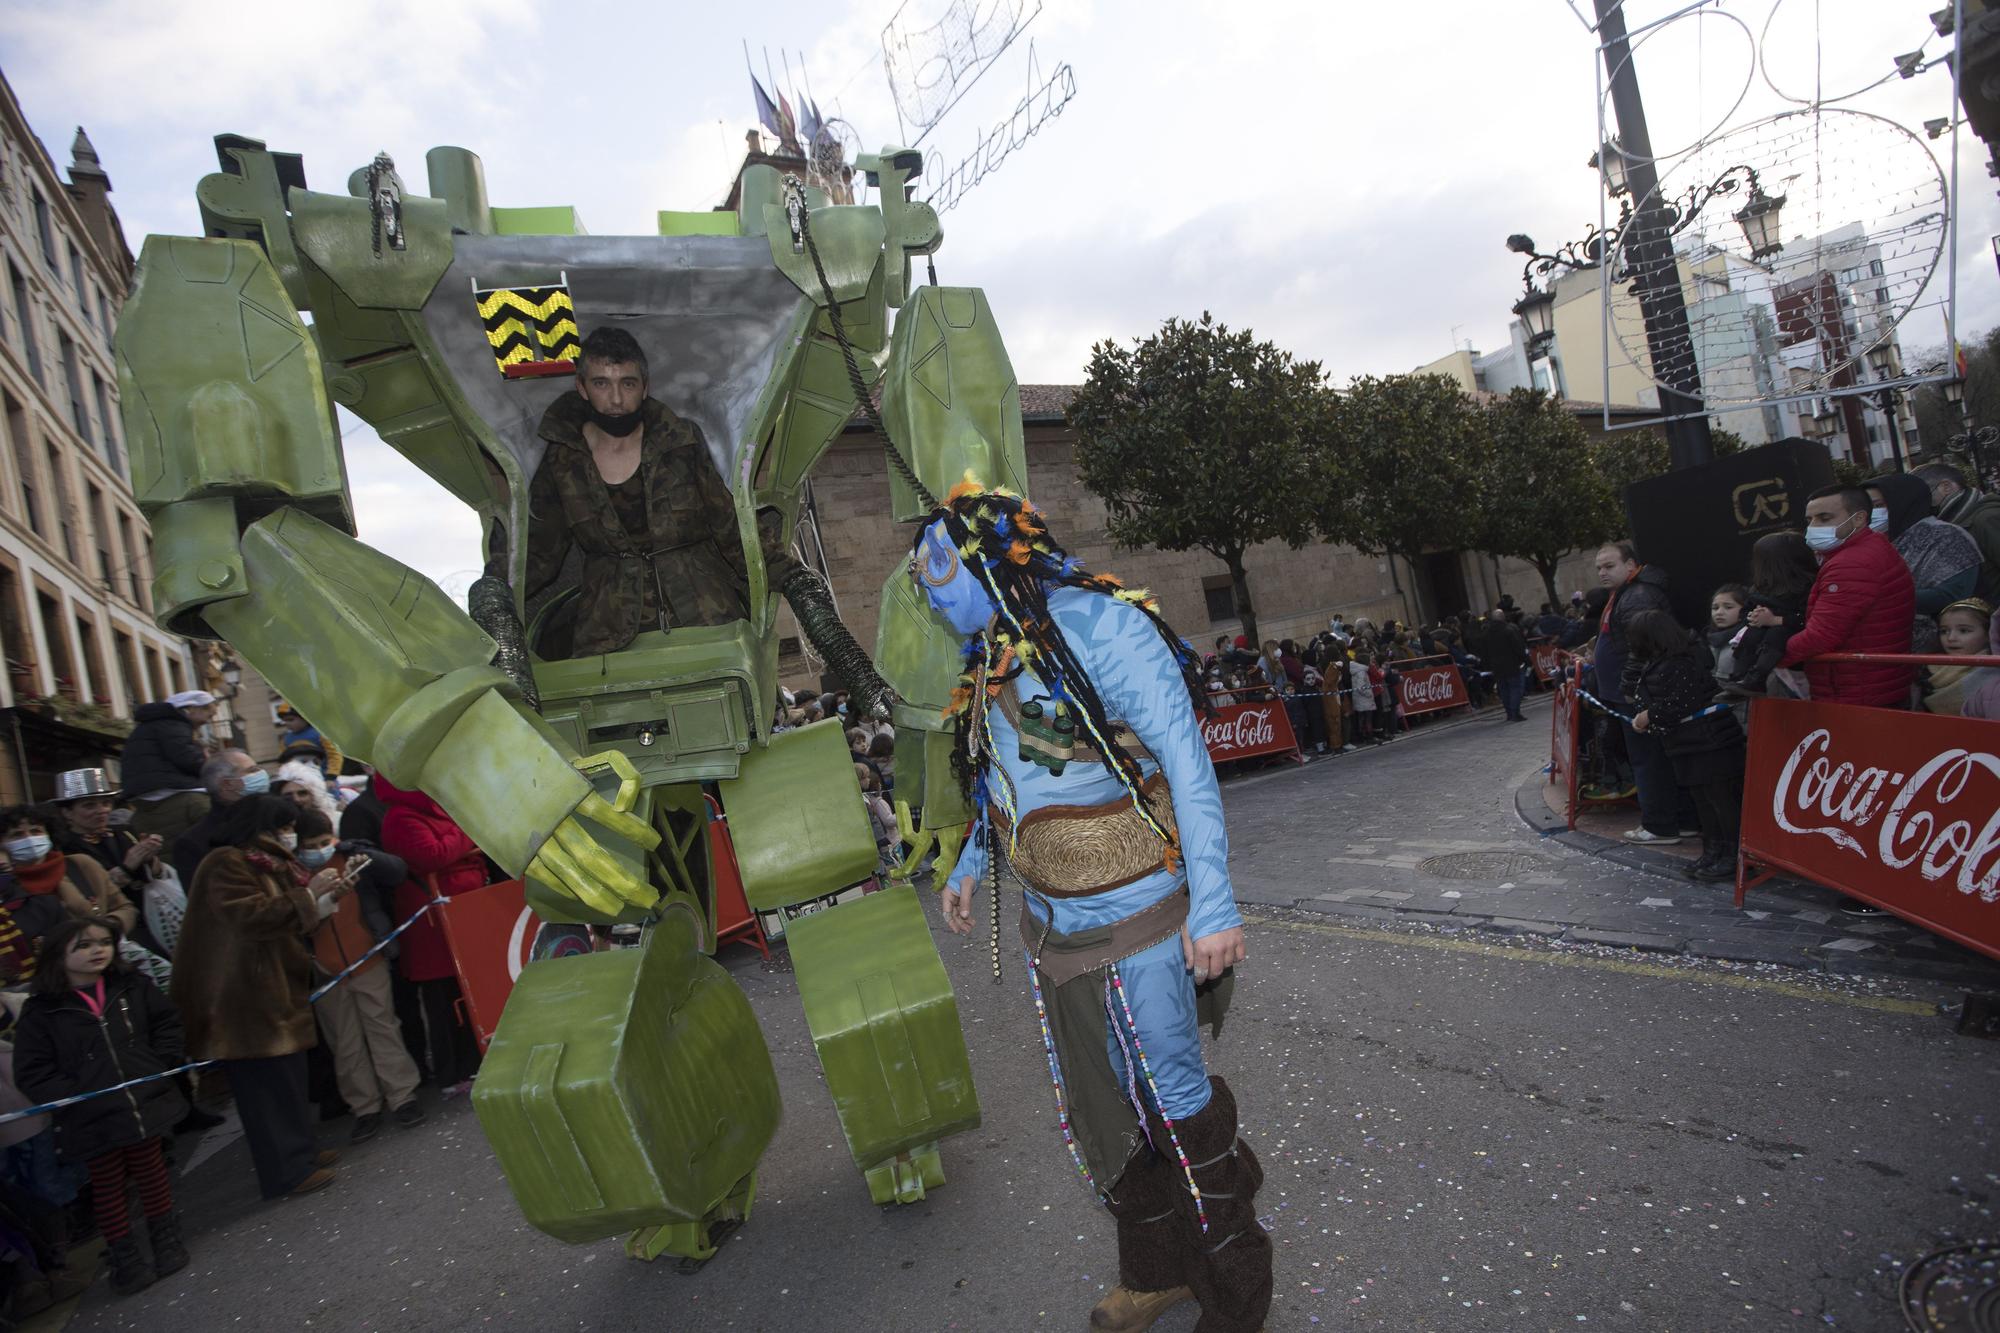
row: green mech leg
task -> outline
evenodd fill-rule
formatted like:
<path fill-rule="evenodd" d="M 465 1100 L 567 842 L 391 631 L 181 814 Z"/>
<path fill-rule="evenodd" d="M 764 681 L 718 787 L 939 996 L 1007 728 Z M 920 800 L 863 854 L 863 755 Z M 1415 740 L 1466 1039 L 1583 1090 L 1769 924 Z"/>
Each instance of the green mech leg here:
<path fill-rule="evenodd" d="M 892 888 L 790 922 L 786 931 L 807 1019 L 853 1160 L 863 1171 L 874 1202 L 915 1202 L 944 1181 L 937 1140 L 980 1124 L 980 1111 L 952 990 L 921 908 L 910 888 Z"/>

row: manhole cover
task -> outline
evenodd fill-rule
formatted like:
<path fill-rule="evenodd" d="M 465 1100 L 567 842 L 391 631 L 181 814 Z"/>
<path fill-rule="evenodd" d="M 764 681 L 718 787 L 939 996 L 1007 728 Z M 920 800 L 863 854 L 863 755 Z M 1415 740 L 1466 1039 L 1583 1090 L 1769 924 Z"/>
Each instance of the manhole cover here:
<path fill-rule="evenodd" d="M 1474 851 L 1433 856 L 1418 863 L 1417 868 L 1420 872 L 1438 877 L 1452 879 L 1503 880 L 1553 872 L 1558 868 L 1551 862 L 1529 854 L 1500 851 Z"/>

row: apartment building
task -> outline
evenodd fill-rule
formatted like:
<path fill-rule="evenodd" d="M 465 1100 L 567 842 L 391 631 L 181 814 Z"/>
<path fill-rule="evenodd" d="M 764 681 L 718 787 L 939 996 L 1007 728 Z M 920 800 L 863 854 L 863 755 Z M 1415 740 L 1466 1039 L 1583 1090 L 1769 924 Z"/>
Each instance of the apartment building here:
<path fill-rule="evenodd" d="M 136 706 L 203 683 L 186 641 L 159 631 L 151 621 L 151 538 L 131 491 L 112 350 L 117 315 L 132 281 L 134 262 L 109 199 L 111 180 L 81 127 L 71 146 L 67 181 L 25 119 L 11 87 L 0 76 L 0 437 L 0 685 L 0 800 L 47 798 L 53 773 L 75 766 L 113 762 Z"/>

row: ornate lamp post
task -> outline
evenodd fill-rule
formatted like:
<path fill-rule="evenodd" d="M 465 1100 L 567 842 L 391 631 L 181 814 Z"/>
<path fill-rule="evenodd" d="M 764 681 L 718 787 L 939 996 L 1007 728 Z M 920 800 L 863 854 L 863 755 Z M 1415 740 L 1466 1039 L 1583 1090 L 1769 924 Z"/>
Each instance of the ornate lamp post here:
<path fill-rule="evenodd" d="M 1885 387 L 1874 396 L 1887 421 L 1888 437 L 1896 472 L 1907 472 L 1897 419 L 1897 411 L 1900 395 L 1894 388 Z M 1877 379 L 1885 382 L 1894 378 L 1897 372 L 1895 353 L 1892 344 L 1884 341 L 1869 349 L 1866 358 Z"/>

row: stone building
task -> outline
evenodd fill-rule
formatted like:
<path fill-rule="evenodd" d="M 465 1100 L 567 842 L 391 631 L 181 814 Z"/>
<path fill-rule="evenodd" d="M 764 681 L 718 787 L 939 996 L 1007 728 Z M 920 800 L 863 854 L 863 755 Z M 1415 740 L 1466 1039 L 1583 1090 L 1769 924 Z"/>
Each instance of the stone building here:
<path fill-rule="evenodd" d="M 1333 614 L 1410 622 L 1490 605 L 1504 592 L 1532 610 L 1547 598 L 1537 571 L 1522 561 L 1456 551 L 1430 553 L 1415 561 L 1365 555 L 1349 547 L 1320 543 L 1294 551 L 1280 543 L 1264 543 L 1246 556 L 1246 571 L 1262 637 L 1306 639 L 1325 627 Z M 1064 417 L 1076 385 L 1022 385 L 1021 397 L 1031 499 L 1046 512 L 1050 528 L 1073 556 L 1158 595 L 1167 621 L 1205 653 L 1218 636 L 1240 633 L 1226 567 L 1204 551 L 1117 550 L 1108 539 L 1104 506 L 1080 483 L 1075 462 L 1075 434 Z M 892 522 L 886 468 L 880 442 L 864 424 L 856 423 L 837 439 L 813 473 L 813 502 L 827 569 L 843 618 L 864 646 L 874 643 L 882 582 L 910 548 L 912 528 Z M 797 632 L 786 619 L 782 629 L 780 675 L 790 688 L 819 686 L 819 664 L 800 654 Z M 1570 556 L 1557 573 L 1561 591 L 1595 586 L 1591 551 Z"/>
<path fill-rule="evenodd" d="M 0 800 L 48 797 L 54 771 L 115 760 L 135 707 L 201 683 L 186 642 L 161 632 L 151 623 L 151 537 L 130 490 L 111 341 L 135 266 L 110 199 L 111 181 L 81 127 L 72 144 L 67 182 L 29 126 L 11 88 L 0 78 L 0 387 L 0 646 L 7 668 L 0 675 Z"/>

